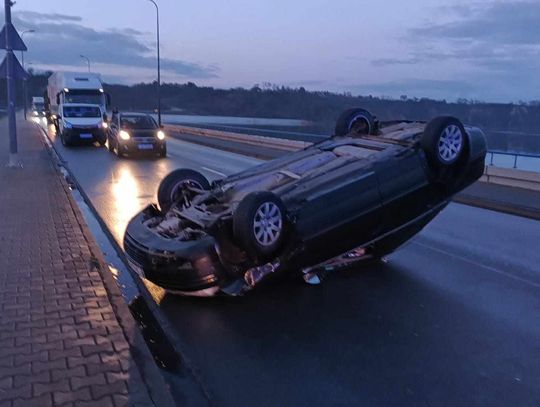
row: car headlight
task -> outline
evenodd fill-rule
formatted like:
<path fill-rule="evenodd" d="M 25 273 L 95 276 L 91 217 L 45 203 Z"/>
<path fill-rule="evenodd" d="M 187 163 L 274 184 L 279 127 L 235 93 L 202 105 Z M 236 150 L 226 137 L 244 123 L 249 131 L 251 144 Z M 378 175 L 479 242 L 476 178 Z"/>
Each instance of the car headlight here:
<path fill-rule="evenodd" d="M 73 128 L 73 126 L 70 122 L 64 121 L 64 127 L 69 129 Z"/>
<path fill-rule="evenodd" d="M 130 139 L 130 135 L 127 131 L 121 130 L 119 134 L 120 138 L 124 140 L 128 140 Z"/>
<path fill-rule="evenodd" d="M 34 111 L 33 114 L 34 116 L 38 116 L 38 112 L 36 111 Z"/>
<path fill-rule="evenodd" d="M 106 122 L 100 122 L 98 125 L 98 127 L 105 129 L 109 128 L 108 127 L 108 123 Z"/>
<path fill-rule="evenodd" d="M 157 138 L 160 140 L 164 140 L 165 138 L 165 134 L 164 132 L 160 130 L 160 131 L 157 132 Z"/>

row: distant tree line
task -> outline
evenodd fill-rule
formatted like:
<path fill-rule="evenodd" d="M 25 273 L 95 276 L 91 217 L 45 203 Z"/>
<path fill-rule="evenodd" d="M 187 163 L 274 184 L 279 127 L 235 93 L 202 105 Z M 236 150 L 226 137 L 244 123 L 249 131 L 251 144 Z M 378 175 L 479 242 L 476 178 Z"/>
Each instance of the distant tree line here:
<path fill-rule="evenodd" d="M 498 131 L 505 132 L 540 133 L 540 101 L 513 103 L 487 103 L 475 100 L 461 99 L 454 102 L 424 98 L 410 98 L 404 95 L 397 99 L 375 97 L 370 95 L 354 96 L 349 93 L 337 93 L 325 91 L 308 91 L 302 87 L 294 88 L 274 85 L 267 83 L 256 85 L 249 89 L 242 88 L 222 89 L 198 86 L 191 81 L 184 84 L 170 83 L 162 84 L 161 90 L 163 111 L 188 114 L 301 119 L 313 122 L 325 131 L 331 131 L 334 121 L 344 109 L 357 106 L 368 109 L 382 120 L 399 119 L 426 120 L 438 115 L 452 115 L 460 118 L 463 122 L 481 127 L 488 132 Z M 141 83 L 132 85 L 107 84 L 104 89 L 111 95 L 113 106 L 123 110 L 153 111 L 156 107 L 156 83 Z M 46 89 L 48 73 L 32 75 L 28 81 L 28 97 L 42 95 Z M 519 137 L 502 142 L 498 148 L 506 148 L 513 142 L 520 144 Z M 0 94 L 5 96 L 5 80 L 0 80 Z M 22 93 L 20 83 L 18 89 L 18 104 L 22 105 Z M 534 137 L 534 141 L 540 143 L 540 137 Z M 532 136 L 522 136 L 528 139 Z"/>

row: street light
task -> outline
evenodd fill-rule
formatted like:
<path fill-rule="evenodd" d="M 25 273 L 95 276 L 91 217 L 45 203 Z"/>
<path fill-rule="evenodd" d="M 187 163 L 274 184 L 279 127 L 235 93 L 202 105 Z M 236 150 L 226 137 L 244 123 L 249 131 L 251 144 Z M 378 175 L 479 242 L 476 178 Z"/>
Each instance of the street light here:
<path fill-rule="evenodd" d="M 26 121 L 27 117 L 27 88 L 26 79 L 27 78 L 23 79 L 23 94 L 24 102 L 23 100 L 24 114 L 24 118 Z M 34 33 L 37 31 L 33 29 L 28 29 L 30 30 L 26 30 L 21 33 L 21 39 L 23 38 L 24 34 L 29 33 Z M 21 60 L 23 71 L 25 67 L 24 58 L 24 51 L 21 50 Z"/>
<path fill-rule="evenodd" d="M 157 85 L 158 109 L 158 123 L 160 127 L 162 123 L 161 118 L 161 89 L 160 91 L 161 86 L 160 59 L 160 37 L 159 14 L 159 8 L 157 3 L 153 0 L 147 0 L 153 3 L 156 9 L 157 33 L 157 68 L 158 72 Z"/>
<path fill-rule="evenodd" d="M 90 62 L 89 58 L 83 55 L 81 55 L 79 56 L 87 61 L 88 68 L 88 72 L 91 72 L 90 63 Z"/>

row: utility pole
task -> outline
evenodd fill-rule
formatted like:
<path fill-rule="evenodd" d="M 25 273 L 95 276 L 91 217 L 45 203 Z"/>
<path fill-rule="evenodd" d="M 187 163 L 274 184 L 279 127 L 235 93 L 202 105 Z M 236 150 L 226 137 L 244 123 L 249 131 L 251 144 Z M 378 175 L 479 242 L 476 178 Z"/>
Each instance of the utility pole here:
<path fill-rule="evenodd" d="M 24 118 L 26 121 L 27 117 L 27 98 L 28 100 L 27 91 L 27 81 L 25 78 L 23 81 L 23 94 L 24 102 L 23 100 L 24 112 Z M 25 68 L 24 57 L 24 50 L 21 50 L 21 58 L 22 66 L 23 70 Z M 26 30 L 21 33 L 21 40 L 24 36 L 24 34 L 29 33 L 33 33 L 36 31 L 33 29 L 29 29 L 31 30 Z"/>
<path fill-rule="evenodd" d="M 17 132 L 16 125 L 15 98 L 15 92 L 13 72 L 14 58 L 11 42 L 11 32 L 7 27 L 11 25 L 11 7 L 13 3 L 9 0 L 5 0 L 5 10 L 6 36 L 5 40 L 6 56 L 6 68 L 7 90 L 8 125 L 10 140 L 9 144 L 10 148 L 8 167 L 16 167 L 20 166 L 18 158 Z"/>
<path fill-rule="evenodd" d="M 158 4 L 153 0 L 147 0 L 153 3 L 156 9 L 157 33 L 157 71 L 158 69 L 157 76 L 157 87 L 158 109 L 158 123 L 160 127 L 162 125 L 161 116 L 161 75 L 160 70 L 161 72 L 160 65 L 160 28 L 159 9 Z"/>
<path fill-rule="evenodd" d="M 87 57 L 83 55 L 81 55 L 79 56 L 87 61 L 88 70 L 89 74 L 91 72 L 90 59 Z"/>
<path fill-rule="evenodd" d="M 0 49 L 6 49 L 6 56 L 0 67 L 0 76 L 6 78 L 7 86 L 7 107 L 8 119 L 9 141 L 9 156 L 8 167 L 21 167 L 18 157 L 17 133 L 16 124 L 15 97 L 15 80 L 20 79 L 24 79 L 28 76 L 15 56 L 13 50 L 27 51 L 27 48 L 21 38 L 12 24 L 11 13 L 11 7 L 15 4 L 10 0 L 4 0 L 5 10 L 5 25 L 0 34 Z"/>

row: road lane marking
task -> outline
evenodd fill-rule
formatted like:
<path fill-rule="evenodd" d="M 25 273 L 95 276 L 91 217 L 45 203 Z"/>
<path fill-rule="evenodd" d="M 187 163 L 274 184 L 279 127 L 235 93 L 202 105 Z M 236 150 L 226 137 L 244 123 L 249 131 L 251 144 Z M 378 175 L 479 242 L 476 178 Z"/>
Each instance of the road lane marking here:
<path fill-rule="evenodd" d="M 206 167 L 202 166 L 204 167 L 201 167 L 202 169 L 213 173 L 222 177 L 226 177 L 227 175 L 218 171 L 214 170 L 210 168 Z"/>
<path fill-rule="evenodd" d="M 416 241 L 412 241 L 411 244 L 415 244 L 439 253 L 444 254 L 450 257 L 456 258 L 458 259 L 488 270 L 507 277 L 521 282 L 535 287 L 540 288 L 540 284 L 529 280 L 495 268 L 475 261 L 465 257 L 451 253 L 441 249 L 422 243 Z"/>

